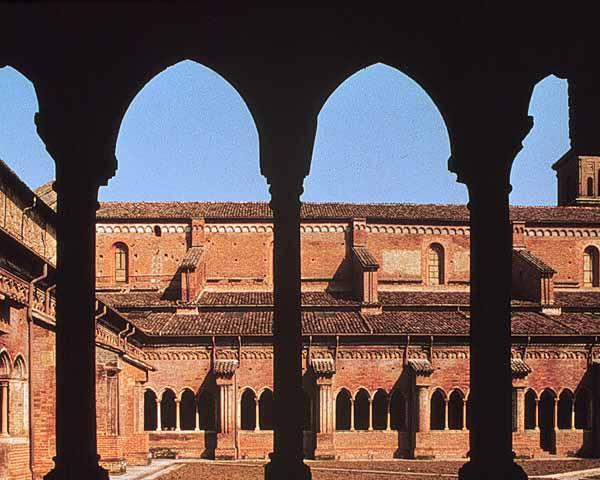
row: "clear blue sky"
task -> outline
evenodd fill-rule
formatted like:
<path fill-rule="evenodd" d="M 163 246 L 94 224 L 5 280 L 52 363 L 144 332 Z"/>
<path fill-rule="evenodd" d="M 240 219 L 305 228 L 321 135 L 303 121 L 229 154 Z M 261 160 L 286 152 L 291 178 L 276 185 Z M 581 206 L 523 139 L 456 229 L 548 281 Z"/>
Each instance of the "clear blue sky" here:
<path fill-rule="evenodd" d="M 257 133 L 250 114 L 241 97 L 224 79 L 211 70 L 192 62 L 182 62 L 157 75 L 136 97 L 123 120 L 117 146 L 119 169 L 116 176 L 99 192 L 102 200 L 268 200 L 267 183 L 259 173 Z M 318 130 L 310 174 L 305 183 L 304 201 L 466 203 L 466 190 L 446 168 L 449 152 L 448 137 L 442 118 L 428 95 L 412 79 L 385 65 L 374 65 L 351 76 L 329 98 L 318 118 Z M 511 203 L 516 204 L 556 204 L 555 175 L 549 166 L 568 149 L 567 89 L 565 81 L 550 76 L 536 86 L 530 107 L 536 123 L 513 167 Z M 37 135 L 33 121 L 37 101 L 33 85 L 15 70 L 8 67 L 0 70 L 0 156 L 33 188 L 54 177 L 54 164 Z"/>

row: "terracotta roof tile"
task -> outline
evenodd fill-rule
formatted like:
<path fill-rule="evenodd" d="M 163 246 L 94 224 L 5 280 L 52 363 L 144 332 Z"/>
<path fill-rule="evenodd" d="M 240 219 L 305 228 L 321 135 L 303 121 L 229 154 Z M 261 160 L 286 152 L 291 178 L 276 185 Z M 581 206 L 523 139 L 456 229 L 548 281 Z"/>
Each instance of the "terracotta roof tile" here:
<path fill-rule="evenodd" d="M 238 361 L 234 359 L 217 359 L 215 361 L 213 370 L 216 375 L 225 376 L 230 376 L 235 372 L 238 367 Z"/>
<path fill-rule="evenodd" d="M 425 359 L 409 359 L 406 364 L 418 375 L 429 375 L 433 373 L 434 369 L 429 360 Z"/>
<path fill-rule="evenodd" d="M 531 368 L 524 360 L 516 358 L 511 358 L 511 371 L 514 376 L 519 377 L 523 377 L 527 375 L 532 372 Z"/>
<path fill-rule="evenodd" d="M 371 328 L 374 334 L 404 334 L 437 335 L 464 335 L 468 334 L 469 328 L 469 323 L 467 318 L 462 314 L 457 311 L 428 311 L 424 312 L 418 311 L 385 311 L 379 315 L 365 315 L 366 322 Z"/>
<path fill-rule="evenodd" d="M 550 316 L 535 312 L 514 312 L 512 316 L 512 335 L 570 335 L 578 333 L 571 328 L 563 324 L 560 320 L 560 316 Z"/>
<path fill-rule="evenodd" d="M 272 292 L 203 292 L 200 297 L 199 304 L 205 306 L 273 306 L 273 297 Z M 351 293 L 345 292 L 321 292 L 302 292 L 302 305 L 313 306 L 359 305 L 353 297 Z"/>
<path fill-rule="evenodd" d="M 181 268 L 184 270 L 192 270 L 196 269 L 200 261 L 204 251 L 203 247 L 196 246 L 188 249 L 184 258 L 181 263 Z"/>
<path fill-rule="evenodd" d="M 352 249 L 355 257 L 363 268 L 370 269 L 379 269 L 379 264 L 377 260 L 371 252 L 366 247 L 362 246 L 354 247 Z"/>
<path fill-rule="evenodd" d="M 335 363 L 333 359 L 329 359 L 313 358 L 310 363 L 313 370 L 317 375 L 330 375 L 335 373 Z"/>
<path fill-rule="evenodd" d="M 156 307 L 163 307 L 174 306 L 182 303 L 175 294 L 162 292 L 129 292 L 125 293 L 99 292 L 97 294 L 98 299 L 115 308 L 133 308 Z"/>
<path fill-rule="evenodd" d="M 600 308 L 600 291 L 591 291 L 583 292 L 579 291 L 569 292 L 565 292 L 555 291 L 555 300 L 556 304 L 563 307 L 584 308 Z"/>
<path fill-rule="evenodd" d="M 378 296 L 381 303 L 385 305 L 460 305 L 469 306 L 469 292 L 428 291 L 379 291 Z"/>
<path fill-rule="evenodd" d="M 600 334 L 600 313 L 596 313 L 584 312 L 580 313 L 572 312 L 564 312 L 555 319 L 567 328 L 571 329 L 575 333 L 582 335 L 596 335 Z"/>
<path fill-rule="evenodd" d="M 195 218 L 271 220 L 272 216 L 268 203 L 264 202 L 103 202 L 97 213 L 98 220 L 119 219 L 178 219 L 183 220 Z M 338 219 L 365 218 L 369 220 L 389 220 L 425 222 L 429 221 L 442 222 L 467 223 L 469 219 L 467 207 L 463 205 L 439 204 L 363 204 L 341 203 L 303 203 L 301 213 L 303 219 Z M 512 206 L 511 211 L 511 219 L 517 221 L 563 224 L 567 223 L 594 224 L 600 223 L 600 209 L 593 207 L 570 206 L 566 207 L 542 206 Z"/>
<path fill-rule="evenodd" d="M 549 274 L 553 274 L 557 272 L 551 267 L 543 261 L 528 250 L 524 249 L 514 249 L 513 254 L 526 262 L 542 273 Z"/>

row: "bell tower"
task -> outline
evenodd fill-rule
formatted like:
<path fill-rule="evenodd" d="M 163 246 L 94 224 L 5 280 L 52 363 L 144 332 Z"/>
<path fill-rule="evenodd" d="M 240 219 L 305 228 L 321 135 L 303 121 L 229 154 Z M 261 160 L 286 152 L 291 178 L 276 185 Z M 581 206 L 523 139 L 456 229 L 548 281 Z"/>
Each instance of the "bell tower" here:
<path fill-rule="evenodd" d="M 558 206 L 600 206 L 600 156 L 578 155 L 570 150 L 551 166 L 557 172 L 558 200 Z"/>

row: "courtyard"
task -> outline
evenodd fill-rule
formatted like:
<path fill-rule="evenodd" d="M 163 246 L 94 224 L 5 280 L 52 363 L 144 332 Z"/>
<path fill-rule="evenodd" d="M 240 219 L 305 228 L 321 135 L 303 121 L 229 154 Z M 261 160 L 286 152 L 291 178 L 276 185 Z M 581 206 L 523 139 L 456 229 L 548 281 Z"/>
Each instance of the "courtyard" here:
<path fill-rule="evenodd" d="M 330 461 L 324 462 L 308 461 L 314 480 L 336 480 L 344 478 L 355 480 L 380 480 L 384 479 L 411 480 L 426 480 L 440 478 L 458 478 L 457 471 L 465 462 L 461 460 L 394 460 L 392 461 Z M 201 461 L 176 463 L 167 469 L 163 475 L 154 475 L 150 478 L 164 480 L 183 480 L 205 478 L 235 480 L 239 479 L 262 480 L 263 476 L 264 463 L 249 461 L 227 462 Z M 531 478 L 561 479 L 600 478 L 600 459 L 553 459 L 551 460 L 523 460 L 519 462 Z M 139 479 L 146 477 L 135 477 Z"/>

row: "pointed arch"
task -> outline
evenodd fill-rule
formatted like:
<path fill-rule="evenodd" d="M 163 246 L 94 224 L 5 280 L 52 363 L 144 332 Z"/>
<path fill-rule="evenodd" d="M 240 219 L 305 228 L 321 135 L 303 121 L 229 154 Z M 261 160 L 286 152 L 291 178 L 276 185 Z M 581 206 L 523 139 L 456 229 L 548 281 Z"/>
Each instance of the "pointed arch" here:
<path fill-rule="evenodd" d="M 180 399 L 180 426 L 181 430 L 194 430 L 196 423 L 196 400 L 194 392 L 190 388 L 186 388 L 181 392 Z"/>
<path fill-rule="evenodd" d="M 369 426 L 370 406 L 370 397 L 369 393 L 366 389 L 362 388 L 357 391 L 354 400 L 354 426 L 356 430 L 368 430 Z"/>
<path fill-rule="evenodd" d="M 347 389 L 343 388 L 338 391 L 336 396 L 335 407 L 335 426 L 336 430 L 344 431 L 345 430 L 350 430 L 351 426 L 351 394 Z"/>
<path fill-rule="evenodd" d="M 378 389 L 375 393 L 373 398 L 372 407 L 372 411 L 373 423 L 372 428 L 375 430 L 383 430 L 387 429 L 388 425 L 388 421 L 389 399 L 387 394 L 383 389 Z"/>
<path fill-rule="evenodd" d="M 526 392 L 524 401 L 525 405 L 524 412 L 525 420 L 525 429 L 530 430 L 537 428 L 537 394 L 533 389 L 529 388 Z"/>
<path fill-rule="evenodd" d="M 266 387 L 262 392 L 259 398 L 259 426 L 260 430 L 273 430 L 273 394 L 271 390 Z"/>
<path fill-rule="evenodd" d="M 25 361 L 23 355 L 19 354 L 16 358 L 14 362 L 13 370 L 13 374 L 14 378 L 18 379 L 23 380 L 27 379 L 27 369 Z"/>
<path fill-rule="evenodd" d="M 160 405 L 161 413 L 161 420 L 162 430 L 175 430 L 176 426 L 176 395 L 173 389 L 167 388 L 162 392 Z"/>
<path fill-rule="evenodd" d="M 430 430 L 444 430 L 445 426 L 446 408 L 446 395 L 442 388 L 437 388 L 433 393 L 431 397 L 430 404 Z"/>
<path fill-rule="evenodd" d="M 445 282 L 445 260 L 444 249 L 442 245 L 438 243 L 433 243 L 428 247 L 427 258 L 427 279 L 428 285 L 432 286 L 443 285 Z"/>
<path fill-rule="evenodd" d="M 152 389 L 148 388 L 144 390 L 144 431 L 153 431 L 157 430 L 157 397 L 155 393 Z"/>
<path fill-rule="evenodd" d="M 448 428 L 451 430 L 462 430 L 465 426 L 464 409 L 465 397 L 463 393 L 460 389 L 455 389 L 450 394 L 447 407 L 448 409 Z"/>
<path fill-rule="evenodd" d="M 243 391 L 240 402 L 241 416 L 241 430 L 253 430 L 257 427 L 256 408 L 256 401 L 257 401 L 255 392 L 251 388 L 247 388 Z"/>
<path fill-rule="evenodd" d="M 574 395 L 569 389 L 565 389 L 560 393 L 557 408 L 558 406 L 557 419 L 558 424 L 557 427 L 559 429 L 569 429 L 573 428 L 572 419 L 573 421 Z"/>
<path fill-rule="evenodd" d="M 12 364 L 10 356 L 6 350 L 2 350 L 0 353 L 0 377 L 9 377 L 12 370 L 11 366 Z"/>

